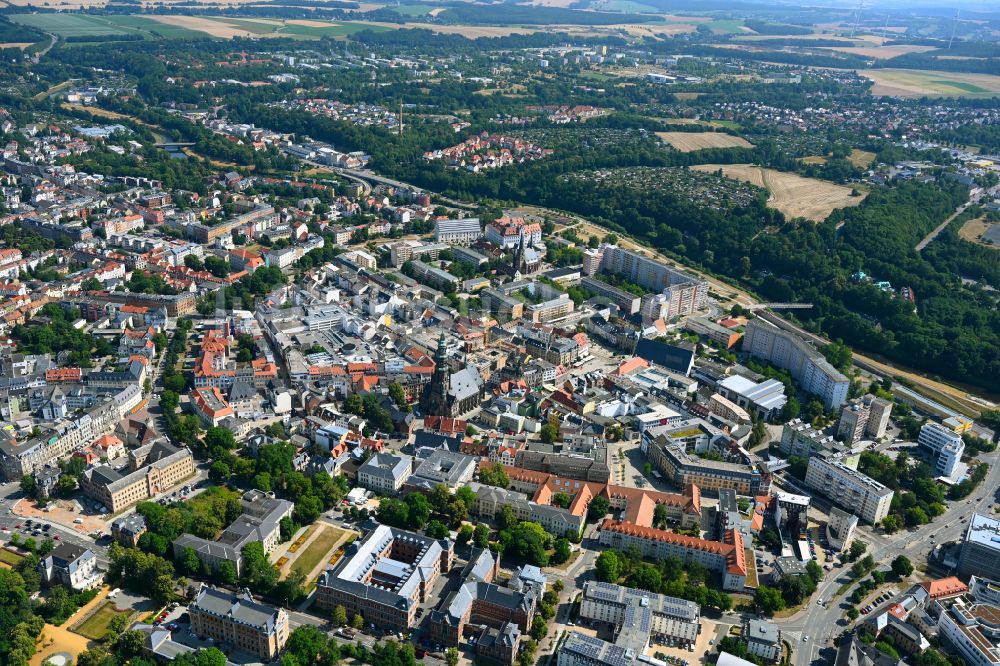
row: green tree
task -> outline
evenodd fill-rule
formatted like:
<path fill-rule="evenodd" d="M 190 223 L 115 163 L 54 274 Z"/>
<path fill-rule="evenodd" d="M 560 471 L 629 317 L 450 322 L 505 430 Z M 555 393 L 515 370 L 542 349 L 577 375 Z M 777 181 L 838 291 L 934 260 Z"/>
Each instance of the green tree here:
<path fill-rule="evenodd" d="M 555 541 L 553 554 L 550 559 L 552 564 L 560 564 L 566 562 L 571 556 L 571 548 L 569 540 L 565 538 L 560 538 Z"/>
<path fill-rule="evenodd" d="M 481 484 L 504 488 L 509 487 L 510 483 L 509 477 L 503 467 L 498 463 L 491 465 L 485 464 L 480 467 L 479 474 L 479 480 Z"/>
<path fill-rule="evenodd" d="M 228 481 L 231 474 L 231 470 L 228 464 L 220 460 L 212 464 L 209 470 L 209 478 L 216 483 L 224 483 Z"/>
<path fill-rule="evenodd" d="M 565 508 L 569 508 L 570 504 L 572 500 L 570 496 L 566 493 L 561 491 L 554 494 L 551 499 L 551 504 L 558 507 Z"/>
<path fill-rule="evenodd" d="M 551 423 L 547 423 L 540 429 L 540 437 L 542 442 L 547 443 L 552 443 L 557 439 L 559 432 L 558 427 Z"/>
<path fill-rule="evenodd" d="M 480 523 L 475 526 L 473 541 L 476 546 L 482 548 L 487 547 L 490 533 L 489 527 L 482 523 Z"/>
<path fill-rule="evenodd" d="M 464 545 L 470 542 L 474 534 L 474 528 L 468 524 L 463 524 L 458 531 L 456 538 L 456 543 L 459 545 Z"/>
<path fill-rule="evenodd" d="M 364 618 L 359 614 L 355 614 L 352 619 L 352 628 L 359 630 L 364 627 Z"/>
<path fill-rule="evenodd" d="M 443 539 L 448 537 L 449 533 L 448 526 L 437 520 L 431 520 L 426 526 L 425 533 L 428 537 L 436 539 Z"/>
<path fill-rule="evenodd" d="M 460 657 L 458 650 L 454 647 L 448 647 L 445 651 L 445 662 L 447 666 L 455 666 L 459 663 Z"/>
<path fill-rule="evenodd" d="M 780 590 L 761 585 L 756 590 L 754 596 L 754 604 L 764 614 L 771 615 L 785 608 L 785 601 Z"/>
<path fill-rule="evenodd" d="M 599 581 L 613 583 L 618 583 L 622 575 L 624 564 L 616 551 L 612 550 L 608 550 L 601 553 L 598 557 L 595 563 L 595 575 Z"/>
<path fill-rule="evenodd" d="M 901 578 L 910 576 L 913 572 L 914 568 L 910 560 L 905 555 L 900 555 L 892 561 L 891 566 L 892 572 L 897 576 Z"/>
<path fill-rule="evenodd" d="M 346 626 L 348 621 L 348 616 L 345 607 L 342 605 L 337 605 L 334 610 L 333 617 L 333 621 L 335 625 L 340 626 Z"/>
<path fill-rule="evenodd" d="M 606 516 L 610 508 L 609 500 L 601 496 L 599 496 L 592 499 L 588 508 L 588 520 L 594 522 L 601 519 Z"/>

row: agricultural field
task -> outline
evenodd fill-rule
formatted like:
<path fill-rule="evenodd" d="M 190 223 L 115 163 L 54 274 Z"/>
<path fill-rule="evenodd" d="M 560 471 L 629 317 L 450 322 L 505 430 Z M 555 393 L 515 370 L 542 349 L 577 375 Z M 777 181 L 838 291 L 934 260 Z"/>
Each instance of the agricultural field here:
<path fill-rule="evenodd" d="M 754 146 L 743 138 L 720 132 L 657 132 L 656 135 L 662 140 L 681 152 L 692 152 L 698 150 L 714 148 L 750 148 Z"/>
<path fill-rule="evenodd" d="M 894 69 L 879 69 L 875 70 L 863 70 L 858 73 L 876 83 L 870 90 L 872 95 L 878 95 L 918 98 L 923 96 L 934 97 L 968 97 L 985 98 L 1000 94 L 1000 76 L 988 74 L 981 74 Z"/>
<path fill-rule="evenodd" d="M 801 217 L 818 222 L 825 220 L 834 209 L 859 205 L 866 195 L 853 196 L 851 187 L 748 164 L 742 165 L 698 165 L 691 168 L 698 171 L 711 172 L 721 170 L 726 177 L 750 183 L 758 187 L 762 187 L 770 192 L 768 206 L 780 211 L 789 219 Z"/>
<path fill-rule="evenodd" d="M 54 33 L 63 38 L 107 36 L 111 38 L 124 35 L 138 35 L 150 38 L 158 37 L 167 38 L 204 38 L 205 34 L 176 26 L 170 26 L 158 21 L 153 17 L 136 15 L 94 16 L 78 14 L 17 14 L 8 16 L 11 21 L 43 31 Z"/>
<path fill-rule="evenodd" d="M 848 159 L 854 166 L 861 168 L 868 168 L 876 158 L 876 154 L 872 152 L 858 149 L 852 149 L 851 153 L 849 154 Z"/>
<path fill-rule="evenodd" d="M 932 46 L 910 45 L 890 45 L 886 46 L 860 46 L 828 47 L 828 50 L 847 54 L 856 55 L 879 60 L 888 60 L 903 55 L 914 53 L 923 53 L 936 49 Z"/>

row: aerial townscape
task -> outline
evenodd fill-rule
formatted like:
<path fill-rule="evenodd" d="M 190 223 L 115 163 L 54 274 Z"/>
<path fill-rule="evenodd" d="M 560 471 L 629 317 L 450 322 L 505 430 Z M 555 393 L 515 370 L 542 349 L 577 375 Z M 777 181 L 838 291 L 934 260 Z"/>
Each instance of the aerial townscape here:
<path fill-rule="evenodd" d="M 977 2 L 670 0 L 183 0 L 6 0 L 0 17 L 0 666 L 1000 666 L 1000 5 Z"/>

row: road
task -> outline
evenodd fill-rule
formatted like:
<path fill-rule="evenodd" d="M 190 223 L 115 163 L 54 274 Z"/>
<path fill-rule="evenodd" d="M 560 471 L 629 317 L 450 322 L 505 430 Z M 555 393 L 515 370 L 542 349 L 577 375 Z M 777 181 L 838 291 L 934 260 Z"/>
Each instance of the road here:
<path fill-rule="evenodd" d="M 969 204 L 963 204 L 956 209 L 954 213 L 945 220 L 925 237 L 915 246 L 915 251 L 920 252 L 932 241 L 959 215 L 964 212 Z"/>
<path fill-rule="evenodd" d="M 944 543 L 961 538 L 968 525 L 962 521 L 978 510 L 987 513 L 995 500 L 994 494 L 1000 483 L 1000 452 L 979 457 L 990 465 L 990 473 L 972 497 L 963 501 L 950 502 L 945 512 L 931 523 L 912 531 L 905 531 L 892 535 L 881 535 L 864 528 L 859 537 L 869 542 L 869 553 L 883 568 L 899 555 L 904 555 L 916 562 L 922 562 L 935 543 Z M 807 608 L 794 616 L 778 621 L 782 631 L 787 633 L 795 651 L 794 666 L 806 666 L 816 659 L 818 650 L 832 647 L 832 640 L 847 627 L 839 623 L 849 605 L 848 599 L 856 585 L 852 585 L 833 602 L 828 602 L 825 607 L 817 605 L 818 599 L 829 600 L 839 587 L 849 580 L 846 566 L 837 568 L 827 574 Z M 802 642 L 802 636 L 809 636 L 809 641 Z"/>
<path fill-rule="evenodd" d="M 58 35 L 51 33 L 46 33 L 51 39 L 50 43 L 43 49 L 35 54 L 33 58 L 34 63 L 37 64 L 40 60 L 43 57 L 55 46 L 59 39 Z"/>

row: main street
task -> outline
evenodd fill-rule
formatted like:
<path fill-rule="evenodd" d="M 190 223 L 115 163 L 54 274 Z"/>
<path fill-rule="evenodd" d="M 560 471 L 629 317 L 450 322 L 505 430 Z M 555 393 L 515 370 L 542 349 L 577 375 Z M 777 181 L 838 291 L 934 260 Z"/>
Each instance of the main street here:
<path fill-rule="evenodd" d="M 899 555 L 904 555 L 918 564 L 924 561 L 935 544 L 954 541 L 962 537 L 967 526 L 967 519 L 975 512 L 990 513 L 1000 481 L 1000 453 L 993 453 L 979 458 L 991 466 L 987 477 L 969 499 L 950 502 L 945 512 L 930 523 L 913 530 L 905 530 L 892 535 L 877 534 L 868 529 L 860 530 L 856 537 L 869 543 L 869 553 L 883 568 Z M 832 641 L 847 625 L 838 624 L 850 604 L 849 598 L 858 580 L 836 599 L 830 599 L 842 585 L 850 581 L 849 567 L 843 566 L 829 572 L 807 607 L 795 615 L 778 621 L 782 631 L 789 635 L 795 654 L 794 666 L 807 666 L 817 657 L 817 651 L 832 646 Z M 820 599 L 826 601 L 825 607 L 818 604 Z M 802 642 L 802 636 L 809 636 L 808 641 Z"/>

